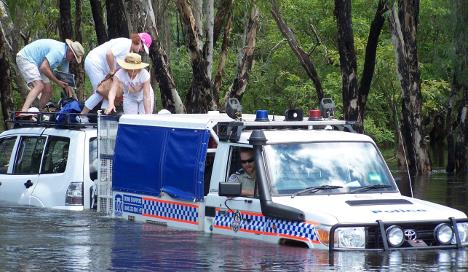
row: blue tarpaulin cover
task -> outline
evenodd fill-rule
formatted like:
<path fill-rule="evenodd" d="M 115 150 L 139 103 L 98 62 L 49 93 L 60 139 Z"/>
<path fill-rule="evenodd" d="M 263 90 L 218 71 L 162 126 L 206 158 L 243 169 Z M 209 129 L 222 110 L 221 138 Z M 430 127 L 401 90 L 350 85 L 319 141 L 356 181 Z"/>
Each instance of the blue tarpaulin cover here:
<path fill-rule="evenodd" d="M 210 134 L 208 130 L 172 128 L 162 127 L 119 124 L 116 141 L 112 175 L 112 184 L 113 190 L 155 196 L 159 196 L 162 191 L 175 198 L 192 201 L 199 201 L 203 199 L 204 191 L 204 172 L 207 147 Z"/>

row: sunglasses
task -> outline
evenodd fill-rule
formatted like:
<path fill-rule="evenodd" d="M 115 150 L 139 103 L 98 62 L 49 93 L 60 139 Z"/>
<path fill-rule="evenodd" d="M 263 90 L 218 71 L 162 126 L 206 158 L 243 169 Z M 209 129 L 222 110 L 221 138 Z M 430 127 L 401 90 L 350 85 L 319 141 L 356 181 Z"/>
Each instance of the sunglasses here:
<path fill-rule="evenodd" d="M 251 163 L 255 161 L 253 160 L 255 159 L 251 158 L 246 160 L 241 160 L 242 165 L 243 164 L 247 163 Z"/>

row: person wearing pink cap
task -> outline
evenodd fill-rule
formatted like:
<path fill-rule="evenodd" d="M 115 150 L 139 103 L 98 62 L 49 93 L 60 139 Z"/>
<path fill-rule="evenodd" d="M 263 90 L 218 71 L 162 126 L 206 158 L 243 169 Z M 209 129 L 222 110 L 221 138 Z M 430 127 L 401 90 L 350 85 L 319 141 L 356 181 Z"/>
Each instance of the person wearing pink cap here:
<path fill-rule="evenodd" d="M 86 101 L 81 114 L 86 114 L 104 99 L 101 108 L 106 109 L 108 105 L 108 101 L 96 91 L 100 82 L 108 78 L 113 76 L 120 68 L 117 61 L 123 60 L 128 53 L 136 53 L 144 51 L 148 54 L 152 41 L 151 36 L 147 33 L 132 33 L 129 38 L 118 38 L 112 39 L 105 43 L 100 45 L 89 52 L 84 63 L 85 72 L 90 80 L 94 92 Z M 86 122 L 86 116 L 78 116 L 80 122 Z"/>

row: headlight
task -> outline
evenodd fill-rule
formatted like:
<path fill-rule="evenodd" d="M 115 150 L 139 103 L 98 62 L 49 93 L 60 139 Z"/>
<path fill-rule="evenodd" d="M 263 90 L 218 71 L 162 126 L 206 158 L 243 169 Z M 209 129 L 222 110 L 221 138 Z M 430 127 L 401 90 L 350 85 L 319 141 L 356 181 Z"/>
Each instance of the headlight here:
<path fill-rule="evenodd" d="M 442 244 L 447 244 L 454 240 L 453 232 L 452 228 L 447 224 L 446 223 L 442 223 L 438 225 L 437 225 L 434 231 L 434 235 L 438 242 Z"/>
<path fill-rule="evenodd" d="M 468 223 L 466 222 L 462 222 L 464 223 L 458 223 L 456 224 L 458 232 L 459 237 L 462 244 L 468 242 Z M 456 238 L 454 235 L 451 241 L 451 244 L 456 244 Z"/>
<path fill-rule="evenodd" d="M 335 243 L 335 248 L 365 248 L 365 227 L 344 227 L 342 228 L 337 228 L 334 235 Z"/>
<path fill-rule="evenodd" d="M 393 225 L 389 227 L 386 230 L 387 239 L 389 243 L 392 247 L 399 247 L 403 244 L 404 240 L 404 235 L 403 231 L 399 226 Z"/>

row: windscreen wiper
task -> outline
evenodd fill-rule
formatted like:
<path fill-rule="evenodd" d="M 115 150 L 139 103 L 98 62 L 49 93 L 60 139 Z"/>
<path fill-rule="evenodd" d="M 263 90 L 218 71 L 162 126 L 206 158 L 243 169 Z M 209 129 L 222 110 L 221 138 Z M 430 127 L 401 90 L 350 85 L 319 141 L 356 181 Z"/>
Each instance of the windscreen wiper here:
<path fill-rule="evenodd" d="M 349 193 L 367 192 L 366 191 L 381 189 L 391 188 L 393 186 L 389 185 L 386 185 L 380 184 L 378 185 L 370 185 L 361 187 L 354 190 Z"/>
<path fill-rule="evenodd" d="M 291 198 L 293 198 L 298 195 L 306 193 L 313 193 L 317 192 L 321 190 L 329 190 L 343 188 L 343 186 L 331 185 L 320 185 L 322 186 L 318 186 L 308 187 L 302 190 L 296 192 L 291 195 Z"/>

